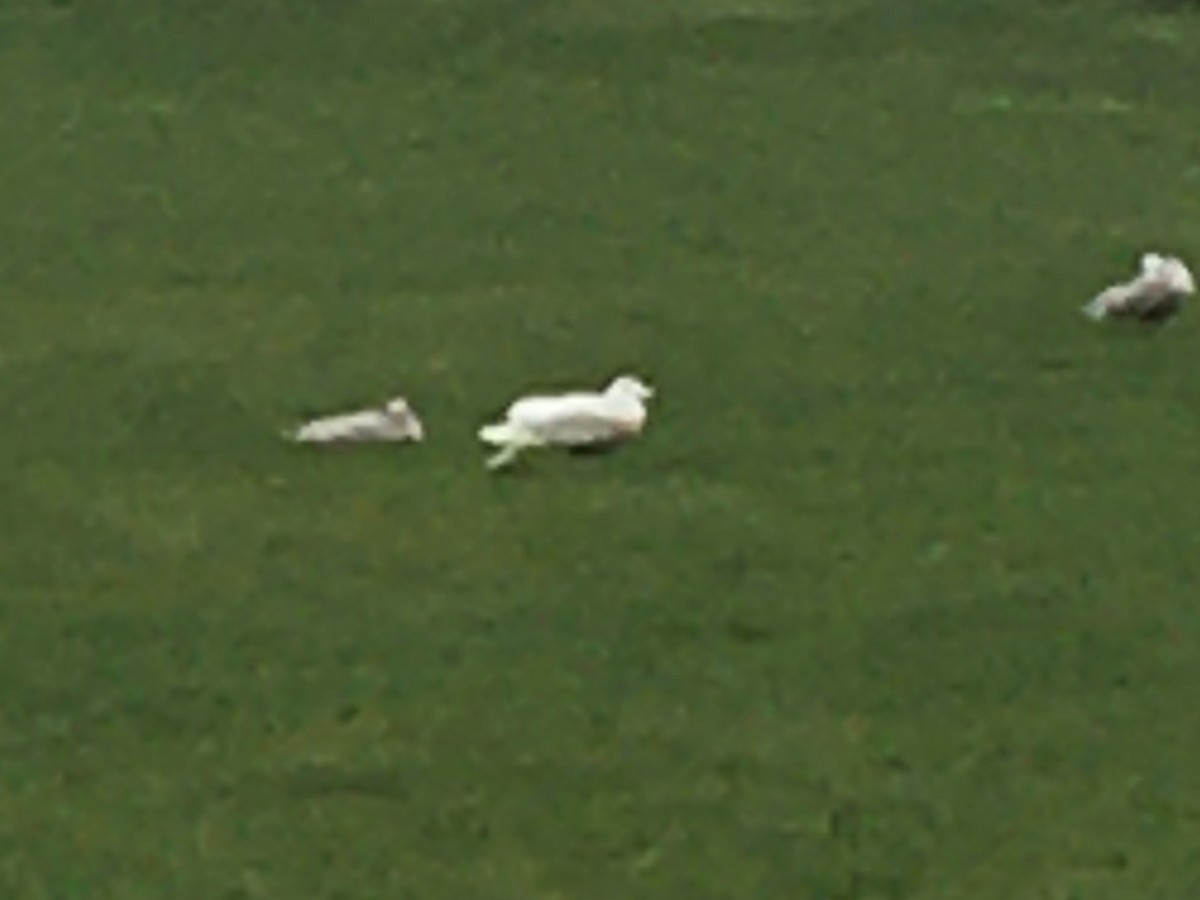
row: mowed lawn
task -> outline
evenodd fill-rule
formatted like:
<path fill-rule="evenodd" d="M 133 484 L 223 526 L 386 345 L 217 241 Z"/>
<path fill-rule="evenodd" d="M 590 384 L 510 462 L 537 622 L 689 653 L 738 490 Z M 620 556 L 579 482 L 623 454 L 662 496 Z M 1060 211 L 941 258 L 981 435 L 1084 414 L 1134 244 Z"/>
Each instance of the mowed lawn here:
<path fill-rule="evenodd" d="M 440 900 L 1185 900 L 1200 891 L 1200 402 L 1198 309 L 1158 332 L 1094 326 L 1077 307 L 1155 248 L 1200 261 L 1200 8 L 1184 3 L 921 0 L 9 0 L 0 11 L 0 410 L 0 896 L 17 900 L 235 900 L 333 898 Z M 504 478 L 486 474 L 473 432 L 523 390 L 597 384 L 630 369 L 659 387 L 645 440 L 605 458 L 535 456 Z M 423 447 L 304 453 L 278 437 L 296 419 L 398 394 L 412 398 L 430 433 Z"/>

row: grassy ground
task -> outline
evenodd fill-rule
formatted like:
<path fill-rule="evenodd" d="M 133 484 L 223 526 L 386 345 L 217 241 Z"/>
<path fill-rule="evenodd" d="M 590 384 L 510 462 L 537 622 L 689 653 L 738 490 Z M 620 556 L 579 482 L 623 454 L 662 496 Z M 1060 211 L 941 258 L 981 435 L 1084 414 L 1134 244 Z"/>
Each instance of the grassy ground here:
<path fill-rule="evenodd" d="M 0 11 L 0 196 L 0 409 L 0 685 L 0 896 L 19 898 L 374 898 L 536 900 L 835 898 L 939 900 L 1180 900 L 1199 891 L 1200 506 L 1191 490 L 1200 448 L 1200 394 L 1191 314 L 1154 336 L 1091 327 L 1076 308 L 1147 248 L 1200 253 L 1200 14 L 1185 4 L 931 0 L 254 0 L 9 0 Z M 487 477 L 472 432 L 521 389 L 598 381 L 630 367 L 662 392 L 646 440 L 608 459 L 538 458 L 508 479 Z M 295 452 L 276 433 L 296 417 L 401 391 L 415 400 L 432 435 L 424 448 L 325 454 Z"/>

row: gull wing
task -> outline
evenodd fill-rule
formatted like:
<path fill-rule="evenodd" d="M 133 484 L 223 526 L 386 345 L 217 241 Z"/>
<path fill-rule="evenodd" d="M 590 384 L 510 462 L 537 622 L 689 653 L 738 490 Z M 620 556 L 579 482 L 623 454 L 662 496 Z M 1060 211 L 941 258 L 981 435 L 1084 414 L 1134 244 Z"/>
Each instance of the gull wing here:
<path fill-rule="evenodd" d="M 1119 309 L 1114 309 L 1115 312 L 1147 319 L 1157 319 L 1169 316 L 1178 310 L 1180 297 L 1156 271 L 1148 271 L 1128 285 Z"/>
<path fill-rule="evenodd" d="M 558 397 L 535 397 L 519 401 L 509 409 L 509 420 L 530 432 L 546 443 L 570 446 L 576 446 L 616 441 L 635 433 L 640 427 L 640 420 L 632 418 L 625 409 L 614 409 L 601 395 L 571 394 Z"/>
<path fill-rule="evenodd" d="M 1129 282 L 1109 287 L 1094 298 L 1083 310 L 1088 316 L 1095 319 L 1131 317 L 1154 321 L 1168 318 L 1179 310 L 1182 298 L 1157 271 L 1151 268 Z"/>

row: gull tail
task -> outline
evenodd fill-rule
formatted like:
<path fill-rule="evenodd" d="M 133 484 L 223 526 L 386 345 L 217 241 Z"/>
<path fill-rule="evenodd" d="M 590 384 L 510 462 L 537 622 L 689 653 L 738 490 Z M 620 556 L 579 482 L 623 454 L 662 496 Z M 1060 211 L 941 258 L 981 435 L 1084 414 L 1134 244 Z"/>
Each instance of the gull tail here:
<path fill-rule="evenodd" d="M 1128 303 L 1132 292 L 1129 285 L 1116 285 L 1103 291 L 1081 309 L 1088 318 L 1098 321 L 1111 317 L 1114 313 L 1121 314 Z"/>
<path fill-rule="evenodd" d="M 1099 321 L 1105 319 L 1108 315 L 1108 305 L 1103 294 L 1098 296 L 1081 308 L 1083 314 L 1094 321 Z"/>
<path fill-rule="evenodd" d="M 494 446 L 507 446 L 522 443 L 523 432 L 508 422 L 503 422 L 483 426 L 479 431 L 477 436 L 484 443 Z"/>
<path fill-rule="evenodd" d="M 523 449 L 537 445 L 539 441 L 528 430 L 508 421 L 483 426 L 478 433 L 478 437 L 483 442 L 501 449 L 486 461 L 486 467 L 492 470 L 499 469 L 512 463 Z"/>

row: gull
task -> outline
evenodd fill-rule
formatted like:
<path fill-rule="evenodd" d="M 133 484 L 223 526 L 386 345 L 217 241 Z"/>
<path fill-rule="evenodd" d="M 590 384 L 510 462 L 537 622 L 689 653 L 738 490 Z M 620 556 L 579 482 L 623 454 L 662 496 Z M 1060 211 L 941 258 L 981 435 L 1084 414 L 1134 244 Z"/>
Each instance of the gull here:
<path fill-rule="evenodd" d="M 396 397 L 378 407 L 318 418 L 304 424 L 287 435 L 296 442 L 307 443 L 392 442 L 412 441 L 419 442 L 424 438 L 423 425 L 404 397 Z"/>
<path fill-rule="evenodd" d="M 1140 259 L 1141 272 L 1133 279 L 1125 283 L 1112 286 L 1102 292 L 1082 308 L 1085 315 L 1094 320 L 1113 318 L 1133 318 L 1141 321 L 1161 323 L 1171 318 L 1180 311 L 1184 298 L 1195 293 L 1195 282 L 1187 266 L 1179 258 L 1146 252 Z"/>
<path fill-rule="evenodd" d="M 556 395 L 534 395 L 517 400 L 508 407 L 504 421 L 482 427 L 477 435 L 482 442 L 500 448 L 485 464 L 493 470 L 509 465 L 524 450 L 535 447 L 559 446 L 577 450 L 611 446 L 637 436 L 643 429 L 647 416 L 646 402 L 655 392 L 641 380 L 631 375 L 620 375 L 601 392 L 574 392 Z"/>

